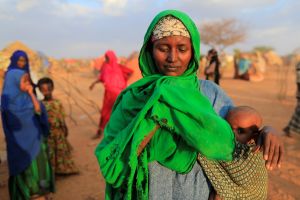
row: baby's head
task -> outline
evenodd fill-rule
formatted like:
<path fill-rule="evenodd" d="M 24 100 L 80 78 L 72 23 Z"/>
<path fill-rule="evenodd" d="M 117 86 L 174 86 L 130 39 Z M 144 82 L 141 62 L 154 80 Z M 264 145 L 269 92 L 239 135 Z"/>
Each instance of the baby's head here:
<path fill-rule="evenodd" d="M 246 106 L 240 106 L 234 108 L 229 111 L 226 117 L 226 119 L 231 126 L 235 135 L 237 141 L 241 142 L 239 143 L 247 144 L 259 134 L 259 128 L 261 127 L 262 123 L 262 119 L 259 113 L 254 109 L 250 107 Z"/>
<path fill-rule="evenodd" d="M 52 80 L 53 79 L 51 79 L 47 77 L 43 78 L 38 81 L 38 87 L 41 92 L 43 95 L 44 96 L 44 100 L 51 100 L 52 98 L 52 93 L 54 89 L 54 84 Z"/>

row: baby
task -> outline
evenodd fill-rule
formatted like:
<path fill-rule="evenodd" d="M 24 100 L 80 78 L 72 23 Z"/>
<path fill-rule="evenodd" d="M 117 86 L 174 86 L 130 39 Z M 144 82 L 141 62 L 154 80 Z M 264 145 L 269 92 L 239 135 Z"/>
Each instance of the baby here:
<path fill-rule="evenodd" d="M 262 200 L 267 198 L 267 185 L 268 179 L 264 161 L 261 153 L 255 153 L 251 152 L 252 147 L 254 146 L 260 133 L 259 129 L 262 124 L 262 119 L 259 113 L 253 108 L 245 106 L 240 106 L 230 110 L 225 118 L 231 126 L 235 135 L 236 141 L 236 148 L 233 161 L 228 162 L 224 162 L 207 160 L 204 156 L 200 155 L 198 157 L 198 161 L 201 165 L 212 185 L 215 191 L 215 192 L 210 195 L 210 200 L 224 200 L 228 199 L 232 200 L 245 199 Z"/>
<path fill-rule="evenodd" d="M 248 144 L 253 143 L 256 138 L 258 137 L 259 133 L 259 128 L 261 127 L 262 123 L 262 119 L 259 113 L 254 109 L 250 107 L 246 106 L 241 106 L 233 108 L 229 111 L 226 117 L 227 122 L 231 125 L 231 129 L 232 128 L 235 135 L 236 140 L 240 143 L 243 144 Z"/>

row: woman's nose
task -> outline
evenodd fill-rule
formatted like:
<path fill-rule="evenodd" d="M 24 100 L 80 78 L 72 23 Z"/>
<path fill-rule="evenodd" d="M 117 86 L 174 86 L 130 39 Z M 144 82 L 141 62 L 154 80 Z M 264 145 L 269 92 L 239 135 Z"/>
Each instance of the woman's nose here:
<path fill-rule="evenodd" d="M 173 50 L 169 51 L 167 59 L 168 62 L 172 63 L 176 62 L 178 57 L 177 52 L 176 50 L 172 49 Z"/>

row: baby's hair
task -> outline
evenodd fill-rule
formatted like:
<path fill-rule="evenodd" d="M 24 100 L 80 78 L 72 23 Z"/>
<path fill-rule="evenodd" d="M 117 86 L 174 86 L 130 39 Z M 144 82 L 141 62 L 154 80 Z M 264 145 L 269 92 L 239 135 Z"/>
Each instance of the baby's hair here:
<path fill-rule="evenodd" d="M 253 108 L 249 106 L 239 106 L 235 107 L 231 110 L 237 111 L 241 111 L 245 112 L 254 113 L 258 115 L 260 115 L 258 111 Z"/>
<path fill-rule="evenodd" d="M 43 77 L 45 78 L 42 78 L 39 80 L 37 85 L 39 86 L 37 87 L 41 87 L 41 85 L 45 84 L 49 84 L 53 89 L 54 87 L 54 83 L 52 79 L 47 77 Z"/>
<path fill-rule="evenodd" d="M 237 112 L 242 112 L 252 115 L 259 117 L 259 118 L 262 124 L 262 118 L 259 112 L 253 108 L 249 106 L 238 106 L 236 107 L 235 107 L 229 110 L 228 115 L 227 113 L 226 119 L 229 120 L 228 118 L 229 114 L 233 114 Z"/>

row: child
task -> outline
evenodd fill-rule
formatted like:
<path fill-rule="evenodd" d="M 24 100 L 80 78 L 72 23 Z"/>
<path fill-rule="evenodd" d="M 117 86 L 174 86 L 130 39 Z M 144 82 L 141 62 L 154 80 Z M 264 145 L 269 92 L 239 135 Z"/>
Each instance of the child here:
<path fill-rule="evenodd" d="M 261 153 L 254 153 L 250 151 L 259 134 L 259 129 L 262 123 L 262 119 L 258 112 L 252 108 L 245 106 L 241 106 L 230 110 L 226 117 L 226 119 L 231 126 L 235 135 L 237 142 L 237 148 L 241 150 L 238 154 L 235 154 L 235 160 L 230 162 L 225 162 L 211 161 L 200 155 L 198 156 L 198 160 L 215 190 L 216 194 L 211 193 L 210 200 L 224 200 L 228 199 L 232 200 L 245 199 L 262 200 L 267 198 L 267 184 L 268 178 L 263 158 Z"/>
<path fill-rule="evenodd" d="M 43 78 L 38 81 L 38 85 L 39 89 L 44 96 L 43 102 L 45 106 L 48 113 L 48 118 L 50 126 L 50 134 L 48 139 L 49 149 L 50 158 L 53 169 L 56 174 L 63 175 L 76 174 L 79 172 L 77 168 L 72 159 L 71 152 L 71 147 L 67 140 L 68 133 L 68 129 L 65 122 L 65 115 L 63 107 L 60 101 L 53 98 L 52 93 L 54 89 L 54 85 L 53 81 L 49 78 Z"/>

